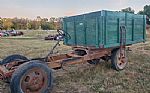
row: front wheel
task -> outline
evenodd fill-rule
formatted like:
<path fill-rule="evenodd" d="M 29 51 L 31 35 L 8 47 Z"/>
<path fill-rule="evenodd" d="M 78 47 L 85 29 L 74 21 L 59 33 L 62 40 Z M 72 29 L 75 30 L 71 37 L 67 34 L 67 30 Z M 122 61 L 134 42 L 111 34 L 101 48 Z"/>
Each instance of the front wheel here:
<path fill-rule="evenodd" d="M 112 65 L 113 69 L 117 70 L 118 71 L 122 70 L 126 67 L 127 63 L 128 63 L 126 54 L 126 50 L 122 50 L 122 51 L 119 49 L 115 49 L 112 51 L 111 62 L 112 60 Z"/>
<path fill-rule="evenodd" d="M 30 61 L 32 62 L 28 62 L 23 64 L 14 72 L 12 76 L 10 85 L 11 91 L 11 93 L 49 93 L 50 88 L 51 90 L 52 84 L 52 73 L 51 69 L 49 69 L 47 65 L 44 64 L 39 61 Z"/>

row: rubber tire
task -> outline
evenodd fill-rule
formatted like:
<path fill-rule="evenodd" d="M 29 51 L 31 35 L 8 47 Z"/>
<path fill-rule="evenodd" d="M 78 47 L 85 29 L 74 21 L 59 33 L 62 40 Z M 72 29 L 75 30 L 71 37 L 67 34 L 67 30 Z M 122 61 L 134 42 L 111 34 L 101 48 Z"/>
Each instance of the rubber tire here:
<path fill-rule="evenodd" d="M 118 53 L 119 53 L 120 49 L 119 48 L 115 49 L 112 51 L 111 62 L 112 63 L 112 67 L 114 70 L 120 71 L 123 70 L 126 66 L 127 65 L 128 61 L 126 60 L 126 64 L 125 65 L 124 68 L 119 68 L 117 64 L 117 55 L 118 55 Z M 126 59 L 127 59 L 127 58 Z"/>
<path fill-rule="evenodd" d="M 13 73 L 10 84 L 11 93 L 23 93 L 21 88 L 20 85 L 20 81 L 22 77 L 26 72 L 27 71 L 30 69 L 32 69 L 34 67 L 38 67 L 43 69 L 48 75 L 48 85 L 42 93 L 49 93 L 49 91 L 52 87 L 53 78 L 52 75 L 52 71 L 46 64 L 42 63 L 40 62 L 42 61 L 34 60 L 36 61 L 31 61 L 23 64 L 19 66 L 19 68 Z"/>
<path fill-rule="evenodd" d="M 16 54 L 14 55 L 7 56 L 5 59 L 4 58 L 0 64 L 3 65 L 7 64 L 8 63 L 12 62 L 16 60 L 28 60 L 28 58 L 24 56 Z"/>
<path fill-rule="evenodd" d="M 94 60 L 90 60 L 86 61 L 90 64 L 95 65 L 99 63 L 100 63 L 100 59 L 92 59 Z"/>

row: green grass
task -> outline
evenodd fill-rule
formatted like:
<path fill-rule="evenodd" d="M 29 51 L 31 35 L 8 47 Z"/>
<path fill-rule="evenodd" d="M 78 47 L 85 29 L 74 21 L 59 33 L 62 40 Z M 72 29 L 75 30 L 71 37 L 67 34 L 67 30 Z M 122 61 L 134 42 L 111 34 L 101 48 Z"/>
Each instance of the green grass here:
<path fill-rule="evenodd" d="M 23 36 L 12 37 L 8 37 L 0 38 L 0 59 L 2 59 L 7 56 L 10 55 L 15 54 L 19 54 L 24 55 L 30 58 L 39 57 L 41 57 L 46 56 L 46 55 L 52 48 L 56 43 L 56 41 L 46 41 L 45 42 L 44 37 L 50 34 L 55 34 L 58 32 L 49 32 L 43 31 L 45 32 L 39 31 L 24 31 L 25 35 Z M 68 47 L 63 45 L 63 42 L 60 42 L 61 46 L 58 46 L 55 51 L 56 52 L 64 53 L 70 48 Z M 41 38 L 37 37 L 39 36 L 43 38 Z"/>
<path fill-rule="evenodd" d="M 24 32 L 24 36 L 27 37 L 32 37 L 43 38 L 49 34 L 52 34 L 53 35 L 58 33 L 55 31 L 39 31 L 41 30 L 36 31 L 32 31 L 28 30 L 30 31 L 22 31 Z"/>
<path fill-rule="evenodd" d="M 87 64 L 73 65 L 64 67 L 65 70 L 59 69 L 61 70 L 54 70 L 54 86 L 52 92 L 53 93 L 149 93 L 150 91 L 150 38 L 146 43 L 136 44 L 131 47 L 132 51 L 128 52 L 128 65 L 125 70 L 118 72 L 112 69 L 111 67 L 111 63 L 109 62 L 102 62 L 98 65 L 95 65 L 97 66 Z M 0 59 L 2 59 L 9 55 L 14 54 L 21 54 L 27 56 L 28 58 L 41 57 L 45 56 L 52 47 L 56 42 L 54 41 L 44 41 L 42 38 L 50 33 L 37 31 L 30 32 L 25 32 L 25 37 L 12 38 L 6 38 L 0 39 Z M 61 42 L 61 46 L 57 47 L 56 50 L 60 53 L 65 53 L 70 51 L 70 47 L 66 46 Z M 7 88 L 3 90 L 3 93 L 7 93 L 8 91 L 7 92 L 8 85 Z M 4 83 L 0 83 L 0 88 L 3 84 Z M 26 37 L 30 37 L 28 38 L 24 38 Z M 0 90 L 1 92 L 1 87 Z"/>
<path fill-rule="evenodd" d="M 34 39 L 1 39 L 0 42 L 1 42 L 0 45 L 0 59 L 1 59 L 9 55 L 14 54 L 19 54 L 24 55 L 30 58 L 37 57 L 41 57 L 46 56 L 46 53 L 47 55 L 50 49 L 51 51 L 51 49 L 55 44 L 57 42 L 53 41 L 47 41 L 40 39 L 42 40 Z M 65 51 L 69 49 L 67 48 L 69 47 L 62 45 L 63 43 L 61 42 L 61 45 L 63 46 L 58 46 L 55 51 L 55 52 L 58 51 L 61 53 L 67 52 Z"/>
<path fill-rule="evenodd" d="M 150 60 L 149 56 L 145 55 L 141 55 L 140 55 L 132 52 L 128 53 L 128 58 L 129 62 L 128 65 L 125 70 L 118 72 L 114 70 L 112 70 L 110 62 L 106 63 L 103 62 L 96 66 L 86 65 L 75 66 L 78 68 L 74 69 L 68 69 L 68 71 L 64 74 L 61 76 L 56 76 L 56 87 L 60 88 L 65 91 L 68 90 L 77 89 L 72 93 L 79 93 L 79 91 L 82 91 L 82 87 L 84 88 L 86 86 L 85 91 L 84 89 L 85 93 L 148 93 L 150 90 L 150 67 Z"/>

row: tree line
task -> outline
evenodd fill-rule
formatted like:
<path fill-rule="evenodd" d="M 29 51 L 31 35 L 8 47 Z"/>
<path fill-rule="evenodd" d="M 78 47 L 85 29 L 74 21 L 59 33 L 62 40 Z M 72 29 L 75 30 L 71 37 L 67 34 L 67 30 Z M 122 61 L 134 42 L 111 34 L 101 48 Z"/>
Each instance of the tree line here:
<path fill-rule="evenodd" d="M 9 30 L 7 29 L 24 30 L 39 30 L 37 29 L 44 30 L 50 30 L 61 29 L 62 27 L 62 18 L 57 18 L 51 17 L 50 19 L 44 18 L 39 17 L 41 16 L 36 16 L 38 17 L 34 20 L 32 20 L 25 18 L 1 18 L 0 16 L 0 29 Z M 139 11 L 138 14 L 147 15 L 147 19 L 149 17 L 150 19 L 150 5 L 145 5 L 143 9 L 144 10 Z M 135 13 L 135 10 L 130 7 L 126 8 L 121 10 L 122 12 Z"/>
<path fill-rule="evenodd" d="M 25 18 L 16 18 L 18 17 L 14 18 L 0 18 L 0 29 L 5 30 L 12 30 L 10 29 L 21 30 L 19 29 L 24 30 L 50 30 L 61 29 L 62 25 L 61 22 L 62 24 L 62 18 L 55 18 L 53 17 L 49 19 L 45 18 L 41 18 L 39 15 L 36 19 L 32 20 Z"/>
<path fill-rule="evenodd" d="M 140 11 L 136 14 L 148 15 L 146 16 L 150 18 L 150 5 L 145 5 L 143 9 L 143 10 Z M 120 10 L 123 12 L 133 13 L 134 15 L 135 11 L 135 10 L 130 7 Z"/>

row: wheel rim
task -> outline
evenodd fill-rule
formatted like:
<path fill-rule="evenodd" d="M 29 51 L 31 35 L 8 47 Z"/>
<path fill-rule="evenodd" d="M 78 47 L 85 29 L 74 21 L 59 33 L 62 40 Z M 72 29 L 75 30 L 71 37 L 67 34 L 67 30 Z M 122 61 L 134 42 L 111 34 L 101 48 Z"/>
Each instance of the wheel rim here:
<path fill-rule="evenodd" d="M 119 69 L 123 69 L 126 65 L 127 63 L 126 54 L 125 50 L 122 50 L 122 52 L 118 51 L 117 61 L 117 65 Z"/>
<path fill-rule="evenodd" d="M 49 85 L 47 83 L 48 77 L 46 73 L 45 73 L 43 69 L 39 68 L 35 67 L 37 68 L 33 68 L 28 71 L 26 72 L 28 73 L 24 73 L 26 74 L 22 76 L 21 81 L 21 88 L 24 93 L 42 93 L 43 89 L 47 88 L 45 87 Z"/>

